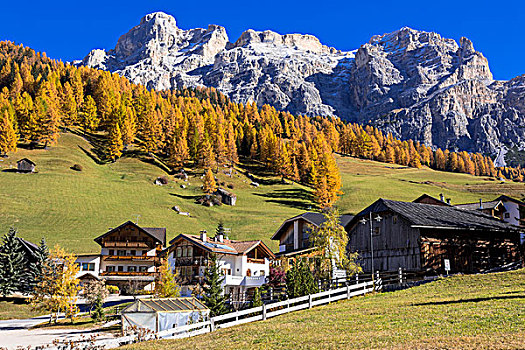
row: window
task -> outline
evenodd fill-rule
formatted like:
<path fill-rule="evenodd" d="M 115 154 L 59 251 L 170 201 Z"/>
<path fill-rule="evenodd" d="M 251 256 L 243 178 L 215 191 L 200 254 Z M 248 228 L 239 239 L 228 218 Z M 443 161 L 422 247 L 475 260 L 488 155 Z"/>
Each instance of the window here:
<path fill-rule="evenodd" d="M 95 263 L 82 263 L 82 271 L 94 271 L 95 269 Z"/>
<path fill-rule="evenodd" d="M 124 271 L 124 267 L 122 266 L 118 266 L 118 272 L 123 272 Z"/>
<path fill-rule="evenodd" d="M 264 270 L 260 270 L 259 276 L 260 275 L 261 276 L 265 276 L 265 271 Z"/>
<path fill-rule="evenodd" d="M 380 227 L 375 227 L 373 230 L 373 235 L 376 236 L 380 235 Z"/>
<path fill-rule="evenodd" d="M 147 272 L 148 268 L 147 266 L 140 266 L 139 269 L 140 272 Z"/>
<path fill-rule="evenodd" d="M 128 272 L 135 272 L 137 271 L 137 267 L 135 266 L 128 266 Z"/>
<path fill-rule="evenodd" d="M 106 266 L 106 271 L 109 272 L 114 272 L 115 270 L 115 266 Z"/>
<path fill-rule="evenodd" d="M 177 257 L 182 257 L 182 249 L 181 247 L 177 247 L 177 252 L 176 250 L 177 254 Z"/>
<path fill-rule="evenodd" d="M 136 251 L 134 250 L 130 250 L 130 254 L 131 256 L 135 256 L 136 255 Z"/>
<path fill-rule="evenodd" d="M 118 256 L 126 256 L 126 250 L 118 250 L 117 253 Z"/>
<path fill-rule="evenodd" d="M 185 257 L 187 256 L 187 246 L 183 246 L 182 249 L 182 256 Z"/>
<path fill-rule="evenodd" d="M 506 219 L 510 218 L 510 213 L 505 213 L 504 216 Z"/>
<path fill-rule="evenodd" d="M 249 269 L 247 269 L 246 274 L 246 276 L 250 277 L 252 274 L 251 275 L 251 270 Z"/>
<path fill-rule="evenodd" d="M 114 255 L 114 251 L 115 250 L 111 249 L 108 251 L 108 255 Z"/>
<path fill-rule="evenodd" d="M 223 275 L 231 275 L 231 269 L 223 268 L 222 271 Z"/>
<path fill-rule="evenodd" d="M 192 246 L 188 246 L 187 254 L 189 254 L 186 256 L 191 257 L 193 256 L 193 248 Z"/>

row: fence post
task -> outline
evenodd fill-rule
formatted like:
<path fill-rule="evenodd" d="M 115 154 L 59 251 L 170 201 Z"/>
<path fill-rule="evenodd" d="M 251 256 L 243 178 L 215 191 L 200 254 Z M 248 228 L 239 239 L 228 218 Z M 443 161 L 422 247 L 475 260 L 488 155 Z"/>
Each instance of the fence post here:
<path fill-rule="evenodd" d="M 210 318 L 210 332 L 213 332 L 215 329 L 215 323 L 213 318 Z"/>
<path fill-rule="evenodd" d="M 355 276 L 356 284 L 359 284 L 359 276 L 357 272 Z"/>
<path fill-rule="evenodd" d="M 263 304 L 262 307 L 262 320 L 266 320 L 266 315 L 267 311 L 266 308 L 266 304 Z"/>
<path fill-rule="evenodd" d="M 347 285 L 347 299 L 350 299 L 350 285 Z"/>
<path fill-rule="evenodd" d="M 376 279 L 379 279 L 380 275 L 379 274 L 379 270 L 377 270 L 376 273 Z"/>
<path fill-rule="evenodd" d="M 307 308 L 311 309 L 312 307 L 312 296 L 313 295 L 309 294 L 309 307 Z"/>
<path fill-rule="evenodd" d="M 273 301 L 273 287 L 270 287 L 270 292 L 269 290 L 270 297 L 270 301 Z"/>
<path fill-rule="evenodd" d="M 329 289 L 328 292 L 328 303 L 332 302 L 331 301 L 331 289 Z"/>
<path fill-rule="evenodd" d="M 399 285 L 402 285 L 403 283 L 403 274 L 402 269 L 403 268 L 399 267 Z"/>

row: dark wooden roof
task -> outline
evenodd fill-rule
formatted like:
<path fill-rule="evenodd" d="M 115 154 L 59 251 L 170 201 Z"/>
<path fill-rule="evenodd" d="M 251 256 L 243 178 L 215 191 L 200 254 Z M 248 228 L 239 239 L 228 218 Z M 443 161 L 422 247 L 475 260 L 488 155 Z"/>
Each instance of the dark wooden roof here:
<path fill-rule="evenodd" d="M 347 230 L 360 219 L 368 216 L 370 212 L 379 214 L 386 211 L 391 211 L 401 216 L 411 223 L 414 227 L 422 227 L 448 229 L 456 229 L 486 231 L 520 232 L 522 229 L 517 226 L 509 224 L 476 210 L 466 210 L 455 207 L 443 206 L 409 202 L 394 201 L 381 198 L 355 216 L 353 220 L 346 226 Z"/>
<path fill-rule="evenodd" d="M 119 226 L 94 239 L 94 241 L 100 244 L 102 239 L 103 238 L 127 225 L 131 225 L 136 227 L 140 231 L 153 238 L 164 246 L 166 245 L 166 228 L 143 228 L 139 226 L 131 221 L 127 221 Z"/>
<path fill-rule="evenodd" d="M 275 240 L 280 239 L 280 236 L 285 232 L 288 225 L 289 224 L 299 219 L 303 219 L 313 225 L 318 227 L 327 220 L 324 214 L 315 212 L 306 212 L 286 220 L 283 223 L 270 239 Z M 344 227 L 350 222 L 354 215 L 344 214 L 340 218 L 340 224 Z"/>
<path fill-rule="evenodd" d="M 516 203 L 520 205 L 521 206 L 525 206 L 525 202 L 521 201 L 506 195 L 500 195 L 499 197 L 494 200 L 507 201 L 508 201 Z"/>
<path fill-rule="evenodd" d="M 423 194 L 412 202 L 417 203 L 424 203 L 425 199 L 426 200 L 432 203 L 426 203 L 427 204 L 439 205 L 444 206 L 449 206 L 451 205 L 427 194 Z"/>

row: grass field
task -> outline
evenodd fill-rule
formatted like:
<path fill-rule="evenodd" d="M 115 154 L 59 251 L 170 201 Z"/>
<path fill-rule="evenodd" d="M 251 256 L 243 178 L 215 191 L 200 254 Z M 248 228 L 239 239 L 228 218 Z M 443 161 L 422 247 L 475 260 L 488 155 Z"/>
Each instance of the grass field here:
<path fill-rule="evenodd" d="M 151 349 L 163 350 L 176 349 L 378 349 L 525 349 L 525 268 L 517 271 L 484 275 L 455 276 L 410 289 L 355 298 L 316 308 L 283 315 L 269 320 L 219 330 L 213 333 L 181 340 L 166 340 L 130 345 L 126 349 L 142 350 Z"/>
<path fill-rule="evenodd" d="M 58 145 L 47 150 L 21 150 L 7 158 L 0 158 L 0 170 L 6 170 L 15 166 L 18 159 L 28 157 L 37 164 L 38 174 L 19 174 L 7 171 L 0 171 L 0 232 L 7 232 L 10 226 L 18 228 L 20 236 L 37 243 L 44 236 L 51 246 L 57 243 L 76 253 L 96 252 L 99 248 L 92 239 L 127 220 L 133 220 L 140 214 L 139 225 L 167 227 L 169 239 L 180 233 L 197 233 L 202 229 L 213 231 L 219 220 L 223 220 L 226 227 L 231 227 L 233 239 L 263 239 L 273 250 L 277 249 L 277 244 L 269 239 L 283 220 L 313 208 L 310 189 L 296 184 L 281 184 L 278 178 L 265 175 L 246 163 L 232 179 L 220 171 L 219 180 L 233 185 L 238 198 L 236 207 L 226 206 L 207 208 L 194 203 L 196 196 L 201 195 L 201 173 L 190 176 L 190 185 L 185 189 L 180 188 L 181 180 L 173 181 L 164 187 L 152 184 L 157 176 L 166 175 L 162 169 L 134 158 L 125 157 L 114 163 L 99 165 L 82 150 L 90 150 L 90 144 L 79 136 L 68 133 L 61 135 Z M 502 183 L 481 177 L 441 172 L 425 169 L 414 169 L 376 162 L 337 156 L 341 171 L 344 194 L 337 204 L 343 213 L 356 213 L 379 197 L 401 200 L 412 200 L 423 193 L 437 196 L 442 192 L 455 203 L 493 198 L 497 194 L 504 193 L 520 198 L 525 197 L 525 184 Z M 246 168 L 259 177 L 260 187 L 256 188 L 249 185 L 250 181 L 243 173 Z M 177 215 L 171 208 L 175 205 L 191 213 L 192 217 Z M 75 163 L 81 164 L 84 170 L 79 172 L 69 169 Z"/>

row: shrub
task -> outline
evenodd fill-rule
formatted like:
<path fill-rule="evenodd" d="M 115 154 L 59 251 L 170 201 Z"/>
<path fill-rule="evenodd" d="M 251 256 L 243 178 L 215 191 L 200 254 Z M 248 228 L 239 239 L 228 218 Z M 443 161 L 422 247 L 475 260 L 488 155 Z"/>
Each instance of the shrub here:
<path fill-rule="evenodd" d="M 158 182 L 164 185 L 168 184 L 169 180 L 167 176 L 159 176 L 157 179 Z"/>
<path fill-rule="evenodd" d="M 78 164 L 74 164 L 71 168 L 73 170 L 78 171 L 82 171 L 83 169 L 82 165 Z"/>
<path fill-rule="evenodd" d="M 234 189 L 234 185 L 230 183 L 228 185 L 227 183 L 227 188 L 232 189 Z"/>
<path fill-rule="evenodd" d="M 110 294 L 119 294 L 119 290 L 118 286 L 111 285 L 107 285 L 106 288 Z"/>

